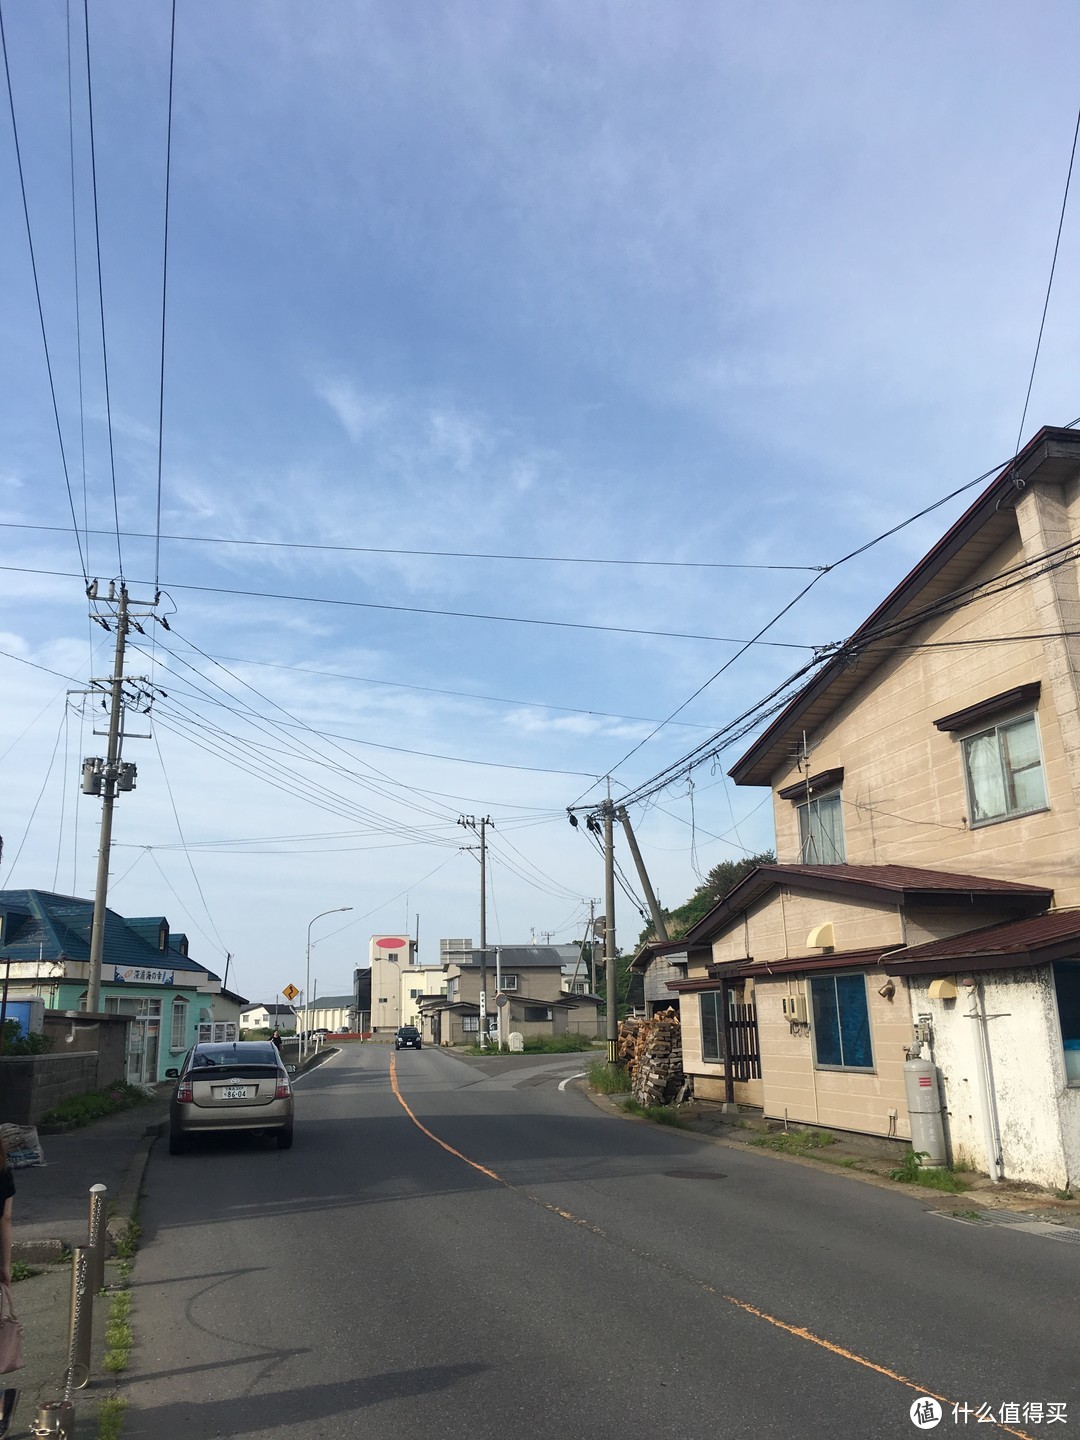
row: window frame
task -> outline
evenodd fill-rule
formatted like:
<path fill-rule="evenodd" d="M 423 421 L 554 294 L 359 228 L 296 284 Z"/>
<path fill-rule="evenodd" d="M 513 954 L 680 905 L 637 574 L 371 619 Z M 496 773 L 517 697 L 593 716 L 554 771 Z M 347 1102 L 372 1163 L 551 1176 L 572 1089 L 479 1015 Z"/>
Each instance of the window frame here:
<path fill-rule="evenodd" d="M 519 975 L 516 973 L 509 973 L 503 972 L 500 977 L 500 983 L 502 991 L 511 992 L 517 992 L 519 989 Z"/>
<path fill-rule="evenodd" d="M 838 785 L 819 794 L 811 794 L 809 798 L 794 803 L 799 835 L 799 855 L 801 864 L 846 864 L 846 841 L 843 810 L 842 785 Z M 813 831 L 814 819 L 820 812 L 822 806 L 835 802 L 839 821 L 840 854 L 831 858 L 808 858 L 808 849 L 814 838 Z M 819 826 L 817 844 L 821 846 L 824 835 Z M 806 816 L 807 832 L 804 837 L 804 815 Z"/>
<path fill-rule="evenodd" d="M 815 974 L 807 977 L 809 989 L 808 1004 L 812 1042 L 814 1066 L 816 1070 L 857 1074 L 876 1074 L 870 1002 L 867 987 L 867 975 L 861 971 L 837 971 L 823 975 Z M 861 997 L 865 1022 L 865 1042 L 869 1056 L 869 1064 L 846 1063 L 844 1055 L 845 1026 L 841 1017 L 840 982 L 851 980 L 861 981 Z M 832 994 L 835 1005 L 835 1037 L 839 1050 L 839 1062 L 820 1059 L 820 1043 L 827 1035 L 819 1018 L 818 993 L 816 987 L 832 982 Z"/>
<path fill-rule="evenodd" d="M 189 1002 L 186 997 L 178 995 L 173 998 L 170 1014 L 170 1041 L 169 1048 L 171 1053 L 177 1053 L 187 1049 L 187 1034 L 189 1019 Z M 179 1041 L 178 1037 L 178 1021 L 179 1023 Z"/>
<path fill-rule="evenodd" d="M 524 1012 L 522 1018 L 524 1023 L 548 1023 L 553 1022 L 554 1016 L 553 1007 L 537 1003 L 524 1006 Z M 541 1015 L 535 1012 L 543 1012 Z"/>
<path fill-rule="evenodd" d="M 722 991 L 702 991 L 699 997 L 700 1047 L 702 1063 L 715 1064 L 722 1064 L 724 1058 L 720 1027 L 724 1024 L 725 1018 L 722 1005 Z M 711 1041 L 711 1048 L 715 1048 L 716 1054 L 707 1053 L 706 1046 L 707 1024 L 706 1026 L 706 1001 L 711 1002 L 712 1015 L 710 1020 L 715 1028 Z"/>
<path fill-rule="evenodd" d="M 968 811 L 968 824 L 971 829 L 979 829 L 1032 815 L 1046 812 L 1050 808 L 1046 782 L 1046 769 L 1037 710 L 1033 708 L 1022 712 L 998 716 L 991 724 L 981 724 L 957 735 Z M 1028 722 L 1033 726 L 1038 771 L 1042 792 L 1041 803 L 1022 808 L 1008 807 L 1010 784 L 1015 795 L 1015 777 L 1025 771 L 1007 769 L 1006 752 L 1001 739 L 1002 732 Z M 980 818 L 976 817 L 976 801 L 969 757 L 969 747 L 974 741 L 994 736 L 1002 789 L 1006 802 L 1005 812 Z M 1037 768 L 1032 765 L 1024 768 L 1028 771 Z"/>

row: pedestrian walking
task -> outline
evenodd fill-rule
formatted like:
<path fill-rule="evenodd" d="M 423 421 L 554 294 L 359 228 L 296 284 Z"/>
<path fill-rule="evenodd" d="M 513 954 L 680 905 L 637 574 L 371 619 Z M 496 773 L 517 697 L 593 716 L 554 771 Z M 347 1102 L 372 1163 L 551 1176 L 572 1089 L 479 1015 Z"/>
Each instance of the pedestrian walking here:
<path fill-rule="evenodd" d="M 20 1330 L 11 1305 L 12 1254 L 13 1242 L 12 1216 L 15 1187 L 12 1172 L 7 1163 L 7 1152 L 4 1143 L 0 1138 L 0 1372 L 6 1374 L 22 1366 Z M 18 1389 L 5 1387 L 0 1394 L 0 1438 L 9 1432 L 18 1397 Z"/>

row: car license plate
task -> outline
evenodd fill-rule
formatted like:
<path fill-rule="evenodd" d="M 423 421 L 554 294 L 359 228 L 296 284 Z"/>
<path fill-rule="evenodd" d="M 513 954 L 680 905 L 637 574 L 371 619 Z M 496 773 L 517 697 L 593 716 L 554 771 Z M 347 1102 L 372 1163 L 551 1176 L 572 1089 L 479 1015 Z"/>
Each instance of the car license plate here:
<path fill-rule="evenodd" d="M 242 1085 L 223 1086 L 219 1091 L 220 1098 L 227 1100 L 232 1100 L 249 1098 L 249 1087 Z"/>

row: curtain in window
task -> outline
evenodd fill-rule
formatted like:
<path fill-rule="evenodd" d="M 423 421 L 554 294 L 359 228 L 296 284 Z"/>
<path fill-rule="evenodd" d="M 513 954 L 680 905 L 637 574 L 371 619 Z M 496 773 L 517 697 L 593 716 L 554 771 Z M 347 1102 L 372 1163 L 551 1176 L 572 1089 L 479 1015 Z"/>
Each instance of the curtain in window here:
<path fill-rule="evenodd" d="M 972 820 L 979 821 L 1000 817 L 1007 813 L 1007 802 L 996 731 L 965 740 L 965 754 L 973 812 Z"/>
<path fill-rule="evenodd" d="M 843 863 L 846 857 L 844 845 L 842 803 L 840 794 L 836 793 L 819 799 L 815 799 L 799 807 L 799 815 L 801 850 L 801 862 L 808 864 L 830 864 Z"/>
<path fill-rule="evenodd" d="M 862 974 L 811 978 L 811 990 L 816 1061 L 819 1066 L 855 1069 L 873 1069 L 873 1062 L 865 979 Z"/>
<path fill-rule="evenodd" d="M 835 977 L 842 1058 L 844 1067 L 869 1069 L 873 1066 L 865 979 L 862 973 Z"/>

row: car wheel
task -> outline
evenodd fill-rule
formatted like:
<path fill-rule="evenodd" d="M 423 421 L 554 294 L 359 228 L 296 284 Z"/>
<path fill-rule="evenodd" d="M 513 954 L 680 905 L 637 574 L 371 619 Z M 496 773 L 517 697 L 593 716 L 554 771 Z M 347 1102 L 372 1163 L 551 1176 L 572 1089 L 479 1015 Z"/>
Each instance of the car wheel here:
<path fill-rule="evenodd" d="M 278 1131 L 276 1135 L 276 1143 L 279 1150 L 286 1150 L 292 1148 L 293 1142 L 293 1127 L 291 1125 L 286 1128 Z"/>
<path fill-rule="evenodd" d="M 422 1045 L 418 1042 L 415 1047 L 419 1051 L 422 1047 Z"/>
<path fill-rule="evenodd" d="M 169 1151 L 170 1155 L 179 1155 L 185 1153 L 188 1148 L 188 1142 L 187 1137 L 175 1131 L 170 1131 L 169 1138 Z"/>

